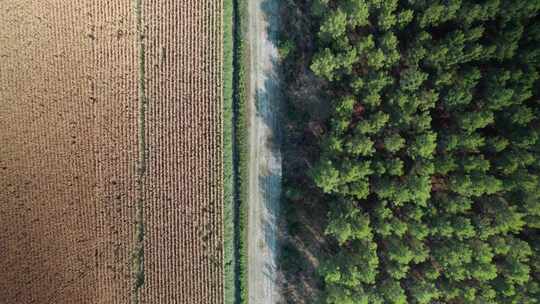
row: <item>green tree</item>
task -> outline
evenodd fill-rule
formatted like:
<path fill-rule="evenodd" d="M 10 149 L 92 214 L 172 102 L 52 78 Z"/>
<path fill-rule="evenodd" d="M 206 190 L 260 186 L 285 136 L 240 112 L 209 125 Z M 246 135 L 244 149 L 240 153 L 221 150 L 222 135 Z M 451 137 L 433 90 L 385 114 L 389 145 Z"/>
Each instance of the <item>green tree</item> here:
<path fill-rule="evenodd" d="M 326 227 L 325 233 L 336 238 L 339 243 L 343 244 L 348 241 L 355 239 L 359 240 L 372 238 L 372 234 L 371 230 L 369 217 L 365 214 L 352 203 L 348 202 L 337 202 L 331 206 L 331 210 L 329 216 L 329 222 Z"/>
<path fill-rule="evenodd" d="M 307 146 L 301 157 L 306 159 L 310 180 L 320 191 L 312 191 L 315 198 L 329 210 L 324 230 L 329 238 L 327 255 L 321 258 L 320 274 L 324 282 L 327 303 L 464 303 L 481 304 L 516 303 L 540 303 L 540 249 L 538 231 L 540 224 L 540 93 L 538 83 L 540 76 L 540 1 L 481 0 L 390 1 L 374 0 L 315 0 L 312 6 L 292 0 L 298 5 L 284 15 L 301 11 L 304 36 L 294 40 L 299 47 L 288 63 L 296 71 L 304 71 L 307 64 L 319 79 L 316 84 L 329 116 L 321 118 L 299 95 L 312 79 L 295 75 L 287 77 L 287 103 L 309 121 L 321 122 L 324 131 L 316 136 L 300 135 L 297 142 Z M 303 170 L 298 170 L 296 181 L 305 181 Z"/>

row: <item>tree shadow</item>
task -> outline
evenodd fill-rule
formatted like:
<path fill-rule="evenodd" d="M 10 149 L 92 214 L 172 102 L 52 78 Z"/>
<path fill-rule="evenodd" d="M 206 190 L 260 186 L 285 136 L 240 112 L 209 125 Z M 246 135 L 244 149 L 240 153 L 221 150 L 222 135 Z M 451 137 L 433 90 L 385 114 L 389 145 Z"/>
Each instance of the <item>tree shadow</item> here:
<path fill-rule="evenodd" d="M 262 88 L 256 88 L 255 93 L 255 115 L 262 120 L 265 128 L 271 132 L 268 135 L 267 139 L 264 143 L 268 149 L 274 153 L 279 153 L 281 148 L 282 132 L 281 121 L 282 123 L 283 105 L 280 79 L 277 71 L 263 73 L 265 79 Z M 273 60 L 273 65 L 277 65 L 277 60 Z"/>
<path fill-rule="evenodd" d="M 323 231 L 327 210 L 325 202 L 319 201 L 321 196 L 307 176 L 310 164 L 318 158 L 317 139 L 308 126 L 325 120 L 330 111 L 322 90 L 325 84 L 312 73 L 309 67 L 309 51 L 313 46 L 313 40 L 307 36 L 301 43 L 302 55 L 291 58 L 280 58 L 278 52 L 284 36 L 286 22 L 285 18 L 298 18 L 293 29 L 289 29 L 297 38 L 310 31 L 312 25 L 304 13 L 309 7 L 309 0 L 291 0 L 286 3 L 301 3 L 302 9 L 287 11 L 285 1 L 273 0 L 262 0 L 260 8 L 265 16 L 267 38 L 272 49 L 270 61 L 262 64 L 270 64 L 274 68 L 264 70 L 262 75 L 257 79 L 259 86 L 255 88 L 255 114 L 267 132 L 264 144 L 271 153 L 280 157 L 267 160 L 268 169 L 258 177 L 259 190 L 264 200 L 263 211 L 267 216 L 262 220 L 263 234 L 262 246 L 269 246 L 277 257 L 277 261 L 267 261 L 261 271 L 269 279 L 277 278 L 284 303 L 317 303 L 322 289 L 322 282 L 317 273 L 320 257 L 330 251 Z M 299 188 L 303 198 L 293 201 L 286 197 L 286 188 L 293 186 Z M 291 226 L 297 226 L 296 231 L 292 231 Z"/>

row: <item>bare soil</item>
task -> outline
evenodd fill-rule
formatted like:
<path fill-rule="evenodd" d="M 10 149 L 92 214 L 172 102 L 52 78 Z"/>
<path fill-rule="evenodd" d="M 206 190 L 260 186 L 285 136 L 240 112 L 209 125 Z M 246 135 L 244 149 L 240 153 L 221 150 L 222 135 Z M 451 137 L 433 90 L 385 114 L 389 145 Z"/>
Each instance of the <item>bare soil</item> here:
<path fill-rule="evenodd" d="M 2 211 L 0 215 L 0 270 L 0 299 L 5 303 L 126 303 L 130 293 L 130 245 L 132 237 L 132 212 L 136 131 L 132 115 L 136 101 L 133 94 L 135 62 L 133 45 L 130 36 L 132 1 L 116 1 L 114 3 L 80 1 L 11 1 L 3 3 L 0 12 L 1 43 L 0 58 L 0 132 L 2 173 L 0 177 Z"/>

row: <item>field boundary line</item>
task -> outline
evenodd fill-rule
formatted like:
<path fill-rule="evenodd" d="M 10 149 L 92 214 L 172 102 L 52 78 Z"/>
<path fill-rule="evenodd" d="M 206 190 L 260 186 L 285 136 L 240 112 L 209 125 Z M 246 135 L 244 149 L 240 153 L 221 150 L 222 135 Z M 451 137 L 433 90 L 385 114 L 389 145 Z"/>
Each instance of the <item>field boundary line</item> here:
<path fill-rule="evenodd" d="M 133 251 L 132 263 L 133 271 L 133 280 L 132 303 L 138 304 L 140 300 L 140 290 L 144 284 L 144 189 L 144 178 L 146 170 L 146 140 L 145 136 L 146 128 L 145 122 L 146 110 L 145 73 L 145 52 L 143 26 L 142 5 L 143 0 L 135 0 L 136 26 L 136 42 L 138 50 L 138 111 L 138 145 L 137 176 L 137 195 L 136 212 L 134 232 L 135 236 L 135 243 Z"/>

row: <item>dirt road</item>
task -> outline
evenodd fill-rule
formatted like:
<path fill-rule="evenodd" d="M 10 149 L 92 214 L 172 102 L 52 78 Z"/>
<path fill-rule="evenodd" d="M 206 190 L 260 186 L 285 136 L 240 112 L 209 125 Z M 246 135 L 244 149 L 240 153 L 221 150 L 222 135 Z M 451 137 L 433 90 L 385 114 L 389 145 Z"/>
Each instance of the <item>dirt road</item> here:
<path fill-rule="evenodd" d="M 275 38 L 272 34 L 276 32 L 278 0 L 249 0 L 249 31 L 248 36 L 250 47 L 250 97 L 249 101 L 250 119 L 250 159 L 249 174 L 250 178 L 249 201 L 248 246 L 248 276 L 249 304 L 272 304 L 280 302 L 280 294 L 278 289 L 276 263 L 278 249 L 277 234 L 277 216 L 279 212 L 279 202 L 281 190 L 281 156 L 279 146 L 278 116 L 280 105 L 279 86 L 276 63 L 278 58 Z"/>

